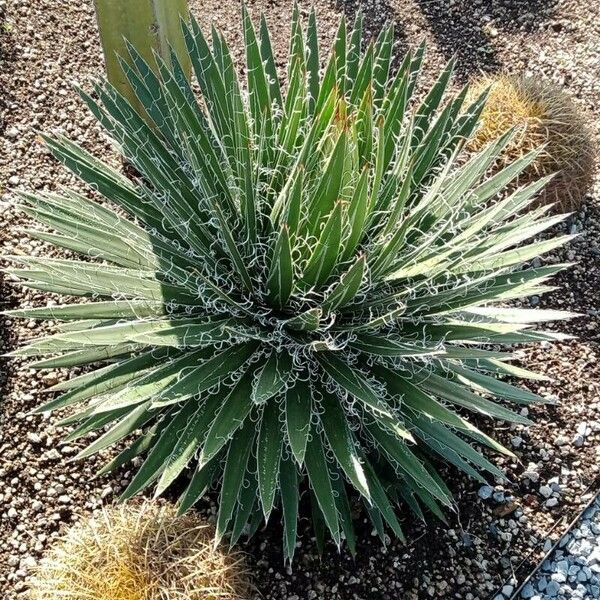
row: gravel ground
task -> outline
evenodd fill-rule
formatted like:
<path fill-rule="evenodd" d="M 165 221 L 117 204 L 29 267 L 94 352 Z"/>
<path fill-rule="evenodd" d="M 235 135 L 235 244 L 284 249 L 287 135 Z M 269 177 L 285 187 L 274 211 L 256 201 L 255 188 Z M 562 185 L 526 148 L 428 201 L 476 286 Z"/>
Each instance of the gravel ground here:
<path fill-rule="evenodd" d="M 599 293 L 600 271 L 600 215 L 598 185 L 583 207 L 558 229 L 582 234 L 569 247 L 546 258 L 547 262 L 576 261 L 576 266 L 558 279 L 559 291 L 530 301 L 535 306 L 571 309 L 584 316 L 555 328 L 578 336 L 578 340 L 527 350 L 522 362 L 554 379 L 532 389 L 559 401 L 555 407 L 533 407 L 530 412 L 536 424 L 528 429 L 497 424 L 494 434 L 514 449 L 520 460 L 494 459 L 509 475 L 510 483 L 492 482 L 483 489 L 450 470 L 447 474 L 457 498 L 457 512 L 448 516 L 448 524 L 405 522 L 411 542 L 405 547 L 394 541 L 384 549 L 365 523 L 356 560 L 329 547 L 321 560 L 308 533 L 303 538 L 293 570 L 283 566 L 280 548 L 281 530 L 276 520 L 247 547 L 262 597 L 268 600 L 463 598 L 469 600 L 493 598 L 506 586 L 518 586 L 587 501 L 585 494 L 598 476 L 600 427 Z M 58 130 L 118 165 L 110 147 L 70 87 L 102 73 L 102 62 L 91 0 L 0 0 L 0 254 L 57 254 L 42 243 L 25 240 L 19 229 L 31 224 L 14 209 L 16 189 L 38 190 L 80 185 L 48 157 L 35 131 Z M 317 4 L 324 44 L 331 42 L 341 12 L 352 16 L 360 5 L 365 13 L 368 34 L 375 34 L 386 19 L 396 19 L 399 49 L 427 39 L 429 47 L 426 77 L 429 81 L 447 58 L 456 53 L 460 60 L 458 82 L 483 69 L 534 73 L 563 84 L 589 114 L 598 134 L 600 86 L 600 10 L 585 0 L 367 0 L 352 2 L 330 0 Z M 94 479 L 93 473 L 109 454 L 75 466 L 67 462 L 77 448 L 58 444 L 64 434 L 53 416 L 27 416 L 27 412 L 42 401 L 43 390 L 69 374 L 63 370 L 35 374 L 22 360 L 0 363 L 0 597 L 10 600 L 24 597 L 27 573 L 60 530 L 76 516 L 112 501 L 131 475 L 125 469 L 117 477 Z M 205 24 L 215 20 L 233 44 L 238 57 L 242 55 L 237 2 L 191 0 L 194 11 Z M 248 0 L 251 12 L 267 11 L 275 36 L 275 48 L 281 67 L 285 56 L 291 4 L 288 0 Z M 53 298 L 46 294 L 21 290 L 0 275 L 0 302 L 6 306 L 43 305 Z M 34 322 L 9 322 L 0 318 L 1 343 L 6 351 L 41 333 Z M 311 3 L 299 2 L 306 14 Z"/>
<path fill-rule="evenodd" d="M 596 498 L 595 502 L 585 511 L 576 526 L 562 537 L 557 547 L 549 558 L 544 561 L 535 575 L 523 588 L 520 593 L 520 598 L 531 600 L 540 600 L 554 598 L 561 600 L 571 599 L 575 600 L 596 599 L 600 598 L 600 498 Z M 503 600 L 503 595 L 496 600 Z"/>

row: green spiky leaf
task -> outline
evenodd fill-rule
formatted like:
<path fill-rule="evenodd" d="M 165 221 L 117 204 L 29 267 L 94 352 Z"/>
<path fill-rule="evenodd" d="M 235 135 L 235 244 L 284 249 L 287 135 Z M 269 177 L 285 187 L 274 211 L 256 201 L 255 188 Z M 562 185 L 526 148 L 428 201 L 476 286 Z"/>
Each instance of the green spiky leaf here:
<path fill-rule="evenodd" d="M 568 265 L 535 265 L 533 259 L 568 242 L 571 236 L 538 238 L 561 220 L 533 203 L 548 178 L 518 188 L 513 181 L 539 156 L 537 150 L 494 172 L 495 161 L 514 137 L 512 130 L 470 158 L 461 154 L 480 117 L 486 94 L 465 107 L 466 89 L 449 98 L 452 61 L 420 102 L 413 97 L 424 56 L 424 45 L 398 59 L 390 27 L 363 50 L 361 13 L 351 29 L 343 19 L 328 55 L 321 46 L 314 10 L 305 24 L 294 7 L 286 82 L 280 81 L 266 19 L 256 25 L 242 8 L 246 64 L 236 66 L 222 34 L 214 28 L 208 37 L 195 20 L 181 26 L 188 55 L 150 64 L 131 47 L 121 67 L 136 96 L 133 105 L 107 82 L 94 85 L 94 95 L 80 95 L 137 174 L 129 178 L 60 135 L 44 137 L 51 153 L 108 202 L 97 202 L 74 192 L 22 194 L 20 209 L 42 226 L 28 234 L 83 257 L 9 256 L 10 272 L 30 288 L 80 298 L 46 306 L 21 306 L 7 315 L 59 322 L 54 332 L 12 352 L 38 369 L 90 365 L 92 369 L 52 387 L 52 397 L 37 412 L 71 408 L 63 423 L 75 426 L 68 439 L 99 435 L 77 457 L 84 458 L 119 442 L 125 447 L 101 472 L 143 459 L 124 495 L 129 497 L 156 483 L 156 494 L 184 482 L 179 508 L 185 512 L 212 487 L 218 492 L 217 537 L 252 535 L 271 514 L 282 514 L 284 557 L 293 560 L 303 489 L 308 491 L 319 548 L 327 531 L 338 546 L 344 537 L 354 553 L 353 496 L 361 500 L 376 531 L 385 540 L 387 528 L 403 539 L 397 512 L 405 505 L 419 517 L 442 516 L 452 498 L 429 458 L 436 455 L 475 479 L 502 473 L 478 448 L 513 455 L 490 435 L 494 420 L 529 423 L 511 404 L 534 404 L 544 399 L 519 387 L 514 378 L 544 378 L 511 362 L 510 346 L 565 339 L 554 331 L 537 331 L 534 324 L 573 316 L 560 311 L 512 308 L 510 300 L 550 290 L 549 279 Z M 197 81 L 189 83 L 184 72 L 188 57 Z"/>

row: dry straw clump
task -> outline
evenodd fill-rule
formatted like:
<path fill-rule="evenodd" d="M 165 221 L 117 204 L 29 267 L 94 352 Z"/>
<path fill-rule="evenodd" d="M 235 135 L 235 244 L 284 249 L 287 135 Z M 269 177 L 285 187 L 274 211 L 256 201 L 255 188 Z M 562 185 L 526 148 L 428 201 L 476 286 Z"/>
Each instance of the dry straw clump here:
<path fill-rule="evenodd" d="M 174 600 L 242 600 L 250 597 L 251 588 L 242 556 L 238 553 L 229 554 L 214 548 L 214 530 L 193 513 L 178 516 L 173 506 L 145 503 L 137 506 L 123 505 L 106 509 L 97 517 L 84 520 L 70 528 L 65 537 L 52 547 L 48 554 L 41 562 L 31 581 L 30 600 Z"/>
<path fill-rule="evenodd" d="M 519 128 L 515 137 L 499 158 L 497 167 L 504 167 L 528 152 L 545 144 L 545 148 L 535 162 L 519 177 L 519 183 L 527 183 L 543 176 L 555 173 L 555 177 L 543 190 L 540 201 L 544 203 L 556 203 L 561 210 L 577 210 L 593 183 L 595 156 L 593 139 L 584 117 L 568 95 L 555 84 L 532 77 L 501 75 L 497 76 L 484 76 L 475 81 L 469 92 L 473 99 L 489 87 L 491 92 L 481 117 L 481 125 L 468 145 L 471 151 L 477 152 L 514 126 Z"/>

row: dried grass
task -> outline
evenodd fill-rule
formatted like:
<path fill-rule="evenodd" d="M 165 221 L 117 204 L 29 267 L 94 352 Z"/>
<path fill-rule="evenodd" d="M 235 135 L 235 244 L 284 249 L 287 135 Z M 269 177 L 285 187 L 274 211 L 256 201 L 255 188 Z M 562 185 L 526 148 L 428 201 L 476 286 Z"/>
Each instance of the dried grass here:
<path fill-rule="evenodd" d="M 178 517 L 173 506 L 145 503 L 139 506 L 123 505 L 106 509 L 98 516 L 74 525 L 41 562 L 31 581 L 30 600 L 242 600 L 250 597 L 251 587 L 242 556 L 238 553 L 227 554 L 214 546 L 214 530 L 191 512 Z"/>
<path fill-rule="evenodd" d="M 527 183 L 545 175 L 556 173 L 554 178 L 541 194 L 540 203 L 555 203 L 561 211 L 578 209 L 593 183 L 595 164 L 595 150 L 592 136 L 583 115 L 568 95 L 555 84 L 535 78 L 500 75 L 483 77 L 474 82 L 469 94 L 471 101 L 489 87 L 490 94 L 481 118 L 481 126 L 467 147 L 472 151 L 478 151 L 512 127 L 519 127 L 518 133 L 502 154 L 497 164 L 498 168 L 508 165 L 531 150 L 546 145 L 536 161 L 520 178 L 519 183 Z"/>

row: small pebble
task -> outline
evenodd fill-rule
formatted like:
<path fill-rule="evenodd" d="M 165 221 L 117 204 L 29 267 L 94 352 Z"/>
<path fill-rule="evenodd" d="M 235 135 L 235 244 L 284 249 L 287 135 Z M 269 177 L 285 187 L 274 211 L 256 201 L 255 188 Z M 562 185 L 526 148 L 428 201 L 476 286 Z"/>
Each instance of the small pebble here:
<path fill-rule="evenodd" d="M 485 485 L 479 488 L 478 495 L 481 499 L 486 500 L 492 497 L 494 490 L 491 486 L 487 485 Z"/>

